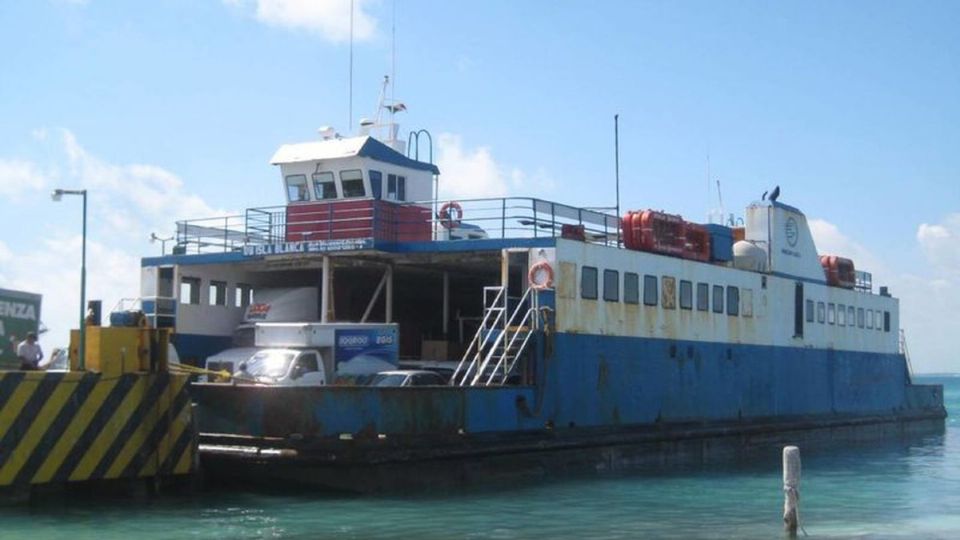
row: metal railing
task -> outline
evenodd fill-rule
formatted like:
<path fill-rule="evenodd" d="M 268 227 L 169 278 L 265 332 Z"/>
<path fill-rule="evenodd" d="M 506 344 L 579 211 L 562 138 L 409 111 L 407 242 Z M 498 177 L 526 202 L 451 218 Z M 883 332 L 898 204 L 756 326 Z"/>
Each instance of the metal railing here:
<path fill-rule="evenodd" d="M 422 201 L 398 203 L 371 199 L 352 199 L 247 209 L 243 214 L 211 218 L 178 221 L 174 254 L 186 254 L 240 251 L 245 246 L 301 241 L 354 238 L 371 238 L 388 242 L 470 240 L 497 238 L 531 238 L 569 236 L 589 242 L 615 246 L 619 245 L 619 217 L 602 212 L 533 198 L 506 197 L 502 198 L 465 199 L 453 201 Z M 448 204 L 456 203 L 462 210 L 462 220 L 441 219 L 440 210 Z"/>

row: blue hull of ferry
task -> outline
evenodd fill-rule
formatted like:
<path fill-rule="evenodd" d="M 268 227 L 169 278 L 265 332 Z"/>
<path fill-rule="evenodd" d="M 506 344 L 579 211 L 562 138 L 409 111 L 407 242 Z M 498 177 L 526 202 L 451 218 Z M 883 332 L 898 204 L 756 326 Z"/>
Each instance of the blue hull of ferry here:
<path fill-rule="evenodd" d="M 551 343 L 538 343 L 538 348 L 555 351 L 536 367 L 536 386 L 382 388 L 358 387 L 275 388 L 219 385 L 195 385 L 194 396 L 199 405 L 200 432 L 214 438 L 221 434 L 242 434 L 246 437 L 290 439 L 292 433 L 297 443 L 329 450 L 345 433 L 354 447 L 368 438 L 374 447 L 396 439 L 415 438 L 441 449 L 445 443 L 461 447 L 476 436 L 487 442 L 533 441 L 546 432 L 553 439 L 566 433 L 578 436 L 586 430 L 625 434 L 679 426 L 702 425 L 706 430 L 722 425 L 725 431 L 762 424 L 773 428 L 811 421 L 821 426 L 863 418 L 885 421 L 919 418 L 944 418 L 941 387 L 910 384 L 903 356 L 842 351 L 768 347 L 558 333 Z"/>

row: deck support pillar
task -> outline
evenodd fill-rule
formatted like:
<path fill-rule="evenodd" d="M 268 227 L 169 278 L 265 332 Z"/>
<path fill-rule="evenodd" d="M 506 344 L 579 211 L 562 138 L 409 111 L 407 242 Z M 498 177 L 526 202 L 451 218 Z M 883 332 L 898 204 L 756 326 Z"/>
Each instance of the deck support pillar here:
<path fill-rule="evenodd" d="M 385 308 L 385 323 L 393 323 L 393 310 L 394 288 L 394 269 L 392 264 L 387 266 L 386 275 L 386 285 Z"/>
<path fill-rule="evenodd" d="M 330 289 L 330 271 L 331 267 L 330 262 L 330 258 L 328 255 L 324 255 L 322 259 L 321 293 L 320 317 L 321 323 L 329 323 Z"/>
<path fill-rule="evenodd" d="M 445 341 L 448 336 L 449 325 L 450 295 L 450 276 L 449 271 L 443 271 L 443 298 L 442 315 L 443 319 L 442 324 L 442 330 Z"/>

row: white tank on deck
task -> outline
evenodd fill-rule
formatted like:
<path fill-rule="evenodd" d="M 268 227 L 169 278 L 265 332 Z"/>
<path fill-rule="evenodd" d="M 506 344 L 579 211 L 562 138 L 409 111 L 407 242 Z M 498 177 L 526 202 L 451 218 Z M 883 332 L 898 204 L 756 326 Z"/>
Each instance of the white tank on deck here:
<path fill-rule="evenodd" d="M 739 269 L 760 272 L 767 272 L 767 254 L 765 249 L 752 241 L 742 240 L 733 244 L 733 257 L 734 267 Z"/>

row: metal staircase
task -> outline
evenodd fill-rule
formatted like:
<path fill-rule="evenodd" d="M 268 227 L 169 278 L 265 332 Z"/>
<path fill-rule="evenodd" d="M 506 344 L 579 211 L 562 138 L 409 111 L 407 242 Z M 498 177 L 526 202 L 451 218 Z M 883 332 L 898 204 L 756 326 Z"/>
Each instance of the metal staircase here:
<path fill-rule="evenodd" d="M 481 386 L 502 385 L 506 383 L 514 372 L 534 333 L 539 330 L 539 311 L 537 291 L 531 287 L 519 299 L 507 297 L 506 287 L 485 287 L 483 292 L 484 314 L 479 328 L 450 380 L 452 386 Z M 511 309 L 514 300 L 518 300 Z"/>

